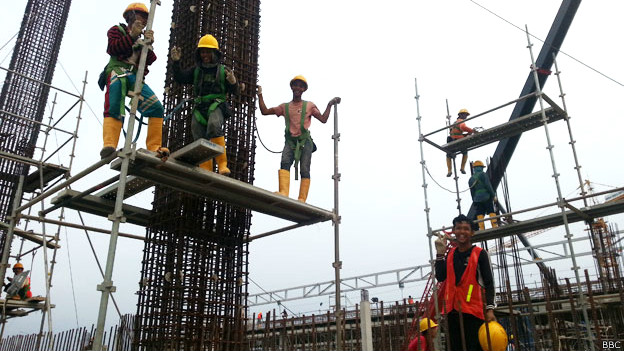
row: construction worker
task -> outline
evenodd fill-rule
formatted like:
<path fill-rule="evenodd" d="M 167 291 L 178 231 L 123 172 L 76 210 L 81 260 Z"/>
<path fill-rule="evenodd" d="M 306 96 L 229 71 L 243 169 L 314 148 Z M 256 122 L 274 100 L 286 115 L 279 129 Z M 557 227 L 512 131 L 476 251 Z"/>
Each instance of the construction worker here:
<path fill-rule="evenodd" d="M 281 161 L 281 167 L 278 172 L 279 184 L 279 194 L 289 197 L 290 173 L 290 168 L 294 161 L 296 170 L 300 163 L 301 180 L 298 201 L 306 202 L 310 185 L 310 167 L 312 154 L 316 149 L 310 134 L 311 115 L 323 123 L 327 123 L 332 105 L 340 103 L 341 99 L 337 96 L 329 101 L 323 115 L 312 101 L 302 101 L 302 95 L 308 88 L 308 83 L 304 76 L 298 74 L 289 82 L 293 94 L 292 101 L 283 103 L 276 107 L 267 108 L 263 99 L 262 87 L 258 86 L 257 94 L 259 99 L 259 105 L 262 115 L 269 115 L 284 116 L 286 125 L 285 134 L 285 145 L 282 152 Z"/>
<path fill-rule="evenodd" d="M 489 214 L 490 217 L 495 217 L 494 204 L 497 200 L 496 192 L 494 190 L 487 175 L 482 170 L 486 167 L 482 161 L 476 160 L 472 165 L 474 173 L 470 178 L 468 182 L 473 202 L 476 209 L 476 219 L 483 220 L 485 215 Z M 496 218 L 490 220 L 493 228 L 498 226 Z M 480 230 L 485 229 L 485 223 L 481 221 L 478 224 Z"/>
<path fill-rule="evenodd" d="M 103 147 L 99 155 L 104 159 L 116 150 L 125 114 L 125 97 L 134 89 L 141 51 L 139 40 L 142 34 L 147 43 L 153 42 L 154 34 L 152 30 L 143 31 L 147 23 L 148 13 L 147 7 L 141 3 L 132 3 L 122 12 L 127 24 L 121 23 L 110 28 L 107 33 L 108 39 L 107 53 L 111 56 L 99 82 L 101 90 L 106 86 L 103 129 Z M 164 110 L 162 104 L 147 84 L 144 83 L 141 90 L 138 111 L 144 116 L 148 116 L 148 127 L 146 143 L 147 149 L 158 153 L 159 157 L 166 159 L 169 154 L 169 149 L 162 147 L 162 129 Z M 144 74 L 148 74 L 148 67 L 157 59 L 153 51 L 149 50 L 147 56 Z"/>
<path fill-rule="evenodd" d="M 461 109 L 458 113 L 458 117 L 456 121 L 451 125 L 450 130 L 450 134 L 447 138 L 447 143 L 460 139 L 468 135 L 475 133 L 474 130 L 465 125 L 464 121 L 470 114 L 467 109 Z M 447 177 L 450 177 L 452 174 L 452 155 L 446 154 L 447 172 Z M 466 174 L 465 170 L 465 166 L 467 161 L 467 150 L 462 150 L 462 158 L 460 171 L 462 174 Z"/>
<path fill-rule="evenodd" d="M 16 295 L 12 297 L 13 299 L 24 300 L 32 297 L 32 293 L 30 290 L 31 286 L 30 285 L 30 277 L 26 277 L 22 286 L 18 291 Z M 9 283 L 5 284 L 5 291 L 6 291 L 15 278 L 20 274 L 24 272 L 24 267 L 22 263 L 19 262 L 14 265 L 12 269 L 14 274 L 13 278 L 7 276 Z"/>
<path fill-rule="evenodd" d="M 419 327 L 420 335 L 414 338 L 410 343 L 408 347 L 408 351 L 431 351 L 435 350 L 434 343 L 434 338 L 436 337 L 438 326 L 434 321 L 428 318 L 424 318 L 420 320 Z"/>
<path fill-rule="evenodd" d="M 472 245 L 471 240 L 475 227 L 474 222 L 464 215 L 460 215 L 453 219 L 453 229 L 457 246 L 450 249 L 445 258 L 447 247 L 446 237 L 442 236 L 435 241 L 436 252 L 435 275 L 438 282 L 445 282 L 443 306 L 448 322 L 450 350 L 481 351 L 478 334 L 480 326 L 485 322 L 496 321 L 494 314 L 494 284 L 491 266 L 487 252 L 478 246 Z M 484 313 L 482 286 L 485 290 L 486 313 Z M 463 341 L 460 325 L 463 325 Z"/>
<path fill-rule="evenodd" d="M 414 301 L 411 295 L 409 295 L 408 298 L 408 304 L 410 304 L 410 305 L 414 304 Z"/>
<path fill-rule="evenodd" d="M 221 63 L 222 55 L 218 42 L 213 35 L 203 35 L 199 41 L 194 55 L 195 67 L 184 70 L 180 66 L 181 51 L 178 47 L 173 47 L 170 54 L 173 64 L 173 76 L 176 82 L 183 84 L 193 84 L 195 97 L 193 115 L 191 123 L 191 132 L 195 140 L 202 138 L 208 139 L 224 148 L 224 152 L 216 158 L 219 174 L 230 175 L 230 170 L 227 166 L 227 156 L 225 150 L 224 121 L 232 115 L 231 109 L 226 101 L 227 93 L 234 94 L 239 94 L 239 85 L 233 72 Z M 200 164 L 200 168 L 213 172 L 213 159 Z"/>

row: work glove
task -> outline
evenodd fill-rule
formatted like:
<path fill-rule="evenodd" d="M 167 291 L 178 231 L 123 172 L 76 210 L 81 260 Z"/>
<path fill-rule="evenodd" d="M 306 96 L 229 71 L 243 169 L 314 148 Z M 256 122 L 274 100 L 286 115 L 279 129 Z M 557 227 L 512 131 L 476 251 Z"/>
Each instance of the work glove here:
<path fill-rule="evenodd" d="M 231 70 L 227 69 L 226 70 L 226 80 L 232 85 L 236 84 L 237 81 L 235 76 L 233 72 Z"/>
<path fill-rule="evenodd" d="M 434 245 L 435 243 L 436 253 L 439 255 L 443 255 L 446 253 L 447 247 L 447 241 L 444 235 L 438 234 L 439 235 L 438 239 L 435 240 Z"/>
<path fill-rule="evenodd" d="M 340 97 L 336 97 L 331 100 L 330 99 L 329 105 L 339 104 L 341 102 L 341 98 Z"/>
<path fill-rule="evenodd" d="M 130 29 L 130 36 L 135 39 L 136 39 L 139 37 L 143 30 L 145 26 L 145 25 L 143 22 L 139 21 L 134 21 Z"/>
<path fill-rule="evenodd" d="M 258 85 L 257 88 L 257 95 L 262 95 L 262 87 Z"/>
<path fill-rule="evenodd" d="M 154 34 L 153 30 L 146 30 L 144 34 L 144 39 L 152 43 L 154 42 Z"/>
<path fill-rule="evenodd" d="M 170 56 L 172 61 L 179 61 L 181 58 L 181 50 L 179 47 L 175 46 L 171 49 L 170 54 Z"/>

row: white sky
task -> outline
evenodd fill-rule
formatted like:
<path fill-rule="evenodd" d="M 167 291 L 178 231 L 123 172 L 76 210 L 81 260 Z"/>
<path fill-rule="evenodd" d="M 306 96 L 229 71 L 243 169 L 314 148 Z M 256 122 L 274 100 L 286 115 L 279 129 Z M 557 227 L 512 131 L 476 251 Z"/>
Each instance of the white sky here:
<path fill-rule="evenodd" d="M 292 98 L 288 83 L 294 75 L 305 74 L 310 86 L 304 97 L 323 108 L 334 95 L 344 99 L 338 108 L 340 133 L 340 192 L 342 277 L 347 277 L 423 264 L 429 259 L 426 231 L 413 79 L 418 79 L 423 130 L 427 132 L 444 126 L 447 98 L 452 116 L 465 107 L 474 115 L 517 98 L 529 72 L 530 58 L 525 34 L 468 0 L 359 2 L 264 0 L 261 7 L 259 78 L 267 106 L 275 106 Z M 601 185 L 622 186 L 623 168 L 618 158 L 624 114 L 620 103 L 623 87 L 576 62 L 581 61 L 620 82 L 624 82 L 622 67 L 623 51 L 619 41 L 624 3 L 613 0 L 595 0 L 582 3 L 561 49 L 576 59 L 560 54 L 558 60 L 583 177 Z M 88 70 L 87 103 L 80 129 L 73 174 L 100 159 L 102 95 L 95 82 L 106 61 L 106 30 L 119 21 L 127 2 L 118 0 L 73 2 L 53 84 L 74 93 Z M 249 265 L 250 277 L 267 291 L 333 279 L 333 226 L 324 223 L 258 240 L 250 245 Z M 53 323 L 55 332 L 96 322 L 100 293 L 94 289 L 102 281 L 83 232 L 63 228 L 51 295 L 54 304 Z M 515 210 L 555 201 L 557 196 L 543 128 L 524 134 L 507 169 L 512 205 Z M 319 149 L 313 156 L 311 188 L 308 203 L 327 209 L 333 208 L 333 114 L 326 125 L 314 121 L 310 130 Z M 532 34 L 544 40 L 561 2 L 550 0 L 504 1 L 482 0 L 478 3 L 520 27 L 527 25 Z M 143 243 L 120 237 L 113 280 L 121 313 L 134 313 Z M 574 197 L 578 185 L 565 123 L 549 125 L 564 197 Z M 164 86 L 171 3 L 163 0 L 154 25 L 157 59 L 146 81 L 160 97 Z M 454 197 L 427 178 L 432 227 L 447 225 L 456 214 Z M 276 191 L 280 155 L 267 152 L 258 142 L 254 185 Z M 283 143 L 283 120 L 257 114 L 259 134 L 270 149 L 281 150 Z M 0 41 L 2 46 L 18 31 L 26 1 L 17 1 L 3 7 Z M 432 176 L 445 188 L 455 187 L 446 174 L 444 154 L 426 145 L 424 154 Z M 6 335 L 38 332 L 41 314 L 35 313 L 29 317 L 13 319 L 7 324 Z M 389 301 L 409 295 L 420 297 L 423 284 L 408 284 L 403 291 L 393 286 L 371 291 L 371 295 Z M 25 259 L 26 268 L 32 268 L 33 294 L 45 295 L 41 249 L 32 264 Z M 250 231 L 254 235 L 289 224 L 255 213 Z M 508 120 L 510 107 L 468 124 L 487 128 Z M 316 312 L 324 298 L 285 303 L 293 312 Z M 93 233 L 91 237 L 103 265 L 108 247 L 108 236 Z M 83 190 L 115 173 L 103 170 L 75 186 Z M 557 228 L 531 240 L 536 243 L 563 239 L 563 228 Z M 495 144 L 470 152 L 471 161 L 492 156 Z M 571 276 L 569 260 L 553 263 L 560 277 Z M 0 51 L 0 65 L 8 68 L 13 41 Z M 544 91 L 554 99 L 560 94 L 554 76 L 549 79 Z M 149 193 L 132 199 L 133 203 L 149 209 L 153 197 Z M 86 214 L 87 225 L 110 227 L 107 221 Z M 121 231 L 143 235 L 144 229 L 125 224 Z M 56 115 L 73 100 L 59 96 Z M 107 322 L 117 323 L 117 317 L 110 303 Z M 583 226 L 571 226 L 575 235 L 586 235 Z M 357 292 L 348 295 L 349 305 L 360 300 Z M 298 182 L 291 181 L 291 197 L 298 193 Z M 67 148 L 58 162 L 67 165 L 69 152 Z M 79 222 L 74 211 L 67 211 L 68 221 Z M 278 307 L 269 305 L 251 309 L 251 313 Z M 534 56 L 538 55 L 542 43 L 534 40 Z M 460 189 L 466 189 L 468 176 L 461 177 Z M 622 226 L 622 215 L 608 218 Z M 585 258 L 582 265 L 593 270 L 593 263 Z M 526 283 L 536 279 L 527 268 Z M 539 215 L 533 212 L 517 219 L 528 219 Z M 250 282 L 249 293 L 261 291 Z M 437 141 L 442 143 L 445 137 L 439 133 Z M 610 189 L 597 184 L 597 191 Z M 139 146 L 144 147 L 144 131 Z M 47 225 L 47 233 L 57 230 Z"/>

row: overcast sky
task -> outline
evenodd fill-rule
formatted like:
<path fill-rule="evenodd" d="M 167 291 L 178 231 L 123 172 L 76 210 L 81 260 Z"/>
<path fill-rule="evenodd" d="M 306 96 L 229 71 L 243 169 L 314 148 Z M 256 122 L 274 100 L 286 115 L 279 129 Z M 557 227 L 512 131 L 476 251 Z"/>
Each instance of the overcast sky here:
<path fill-rule="evenodd" d="M 525 33 L 516 27 L 527 25 L 532 34 L 544 40 L 561 2 L 550 0 L 504 1 L 487 0 L 411 1 L 305 1 L 272 0 L 261 3 L 259 81 L 268 107 L 290 100 L 289 79 L 301 73 L 308 79 L 309 89 L 303 96 L 323 108 L 333 96 L 343 97 L 338 109 L 340 133 L 340 192 L 342 277 L 347 277 L 420 265 L 429 260 L 416 115 L 415 77 L 418 81 L 423 130 L 428 133 L 445 125 L 447 98 L 452 116 L 465 107 L 474 115 L 518 98 L 531 64 Z M 558 61 L 583 177 L 595 183 L 597 192 L 622 185 L 624 171 L 620 160 L 621 134 L 624 127 L 621 100 L 624 82 L 621 16 L 624 3 L 614 0 L 595 0 L 582 3 L 565 40 Z M 106 30 L 123 19 L 121 15 L 128 2 L 115 0 L 105 2 L 89 0 L 73 2 L 53 83 L 74 93 L 88 70 L 87 103 L 80 126 L 74 175 L 100 158 L 103 94 L 94 83 L 108 58 L 106 54 Z M 249 276 L 264 289 L 271 290 L 333 280 L 333 227 L 328 222 L 261 239 L 250 244 Z M 95 287 L 102 281 L 84 233 L 63 228 L 52 289 L 54 331 L 95 323 L 100 296 Z M 543 128 L 523 134 L 507 170 L 512 208 L 517 210 L 555 201 L 557 195 Z M 309 203 L 329 210 L 333 209 L 333 112 L 327 125 L 313 120 L 311 131 L 319 150 L 313 156 Z M 143 242 L 120 237 L 114 274 L 115 294 L 122 313 L 135 313 Z M 454 182 L 446 177 L 444 154 L 425 145 L 426 166 L 437 183 L 427 178 L 432 228 L 448 225 L 456 213 L 454 195 L 441 187 L 454 188 Z M 565 122 L 549 125 L 564 197 L 578 196 L 578 183 Z M 172 4 L 165 0 L 155 13 L 155 49 L 159 59 L 153 64 L 146 81 L 162 98 Z M 25 6 L 25 0 L 3 7 L 0 41 L 0 66 L 7 67 Z M 258 142 L 254 185 L 276 191 L 280 155 L 267 152 Z M 258 133 L 270 150 L 283 148 L 283 119 L 257 114 Z M 371 291 L 371 295 L 387 301 L 421 294 L 423 284 L 412 283 L 403 288 L 387 287 Z M 35 313 L 28 317 L 9 320 L 5 334 L 38 332 L 41 315 Z M 45 295 L 42 254 L 39 249 L 31 266 L 30 259 L 23 261 L 32 271 L 32 293 Z M 255 235 L 289 224 L 254 213 L 251 230 Z M 492 127 L 509 119 L 510 107 L 473 121 L 470 126 Z M 285 303 L 293 312 L 318 312 L 320 302 L 333 300 L 327 297 Z M 94 232 L 91 236 L 102 264 L 106 256 L 108 237 Z M 556 228 L 532 239 L 534 243 L 563 240 L 564 228 Z M 115 173 L 103 170 L 73 187 L 82 190 Z M 491 156 L 496 144 L 469 152 L 471 161 Z M 544 89 L 552 99 L 560 96 L 555 76 L 550 77 Z M 569 259 L 553 263 L 560 277 L 571 275 Z M 149 209 L 153 197 L 148 193 L 132 198 L 133 203 Z M 85 214 L 88 224 L 110 228 L 109 222 Z M 75 100 L 59 95 L 56 115 Z M 143 235 L 145 229 L 124 224 L 121 231 Z M 584 226 L 572 225 L 574 236 L 586 236 Z M 528 219 L 557 210 L 520 215 L 515 219 Z M 107 322 L 118 322 L 111 302 Z M 359 301 L 359 293 L 351 293 L 346 302 L 350 305 Z M 538 278 L 528 267 L 525 281 L 531 283 Z M 62 142 L 61 134 L 53 136 L 49 149 Z M 68 148 L 56 162 L 68 165 Z M 299 182 L 291 181 L 291 197 L 298 193 Z M 536 58 L 543 43 L 532 38 Z M 68 221 L 79 222 L 74 210 L 66 213 Z M 593 270 L 593 261 L 584 258 L 581 266 Z M 466 189 L 468 176 L 461 176 L 460 189 Z M 249 293 L 261 292 L 259 287 L 250 282 Z M 250 309 L 254 312 L 278 307 L 269 305 Z M 608 218 L 624 227 L 621 215 Z M 446 136 L 442 133 L 432 138 L 442 144 Z M 464 192 L 464 210 L 470 204 Z M 579 244 L 577 251 L 586 251 L 588 247 Z M 502 16 L 508 23 L 482 8 Z M 144 148 L 144 134 L 138 145 Z M 57 229 L 46 226 L 48 234 Z M 20 250 L 17 241 L 12 252 Z"/>

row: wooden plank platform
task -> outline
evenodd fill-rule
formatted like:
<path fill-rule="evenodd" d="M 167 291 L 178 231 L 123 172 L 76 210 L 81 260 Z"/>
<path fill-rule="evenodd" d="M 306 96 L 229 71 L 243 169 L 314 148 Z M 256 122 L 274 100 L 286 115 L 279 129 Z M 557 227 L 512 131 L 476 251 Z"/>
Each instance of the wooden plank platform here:
<path fill-rule="evenodd" d="M 46 163 L 47 164 L 43 164 L 42 170 L 43 182 L 44 188 L 50 182 L 55 179 L 68 173 L 69 169 L 65 167 Z M 34 166 L 35 171 L 30 174 L 25 178 L 23 188 L 24 193 L 31 193 L 40 188 L 40 174 L 39 167 Z"/>
<path fill-rule="evenodd" d="M 69 201 L 64 207 L 93 214 L 99 216 L 106 217 L 114 211 L 115 201 L 113 200 L 104 199 L 94 195 L 86 195 L 86 196 Z M 135 206 L 124 204 L 123 207 L 124 217 L 126 218 L 126 222 L 142 226 L 147 226 L 151 215 L 151 210 L 149 210 Z M 64 201 L 75 197 L 81 193 L 75 190 L 67 189 L 58 193 L 51 201 L 52 204 L 58 204 Z"/>
<path fill-rule="evenodd" d="M 172 157 L 165 162 L 158 158 L 155 153 L 144 149 L 140 149 L 135 151 L 131 159 L 129 170 L 129 174 L 184 192 L 205 197 L 294 222 L 310 224 L 331 220 L 334 218 L 334 213 L 254 186 L 250 184 L 205 170 Z M 122 161 L 118 159 L 111 163 L 111 168 L 119 169 Z"/>
<path fill-rule="evenodd" d="M 562 212 L 525 221 L 521 221 L 511 224 L 503 225 L 496 228 L 491 228 L 475 232 L 472 241 L 476 242 L 500 238 L 518 234 L 525 233 L 536 230 L 560 226 L 564 224 Z M 600 204 L 578 209 L 584 214 L 592 218 L 597 218 L 624 212 L 624 200 Z M 571 210 L 567 210 L 566 212 L 568 223 L 573 223 L 585 220 L 580 214 Z"/>
<path fill-rule="evenodd" d="M 534 129 L 543 126 L 541 111 L 537 111 L 485 130 L 445 144 L 439 147 L 448 154 L 456 154 L 460 153 L 464 150 L 468 151 L 482 146 L 520 134 L 526 131 Z M 547 123 L 551 123 L 562 119 L 567 116 L 565 112 L 557 107 L 549 107 L 544 110 L 547 118 Z"/>

